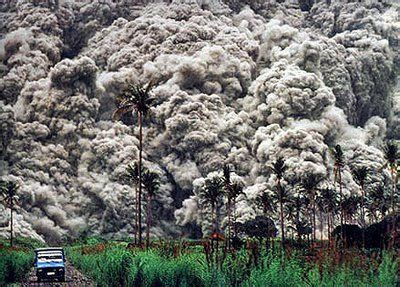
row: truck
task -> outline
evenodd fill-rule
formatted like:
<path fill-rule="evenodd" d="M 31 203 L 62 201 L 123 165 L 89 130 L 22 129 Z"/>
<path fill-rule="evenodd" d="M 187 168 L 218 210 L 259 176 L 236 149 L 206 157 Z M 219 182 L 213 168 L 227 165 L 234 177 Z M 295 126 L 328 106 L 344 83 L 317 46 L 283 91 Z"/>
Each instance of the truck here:
<path fill-rule="evenodd" d="M 48 248 L 41 248 L 35 249 L 35 256 L 34 265 L 38 282 L 42 282 L 44 280 L 53 280 L 55 279 L 62 282 L 65 281 L 65 265 L 66 261 L 65 254 L 63 248 L 59 247 L 50 247 Z"/>

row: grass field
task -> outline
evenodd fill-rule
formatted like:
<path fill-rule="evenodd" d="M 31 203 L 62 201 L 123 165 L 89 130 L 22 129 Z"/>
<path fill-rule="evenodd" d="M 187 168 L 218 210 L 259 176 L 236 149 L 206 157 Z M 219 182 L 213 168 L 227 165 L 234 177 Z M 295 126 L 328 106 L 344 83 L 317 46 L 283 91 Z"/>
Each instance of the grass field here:
<path fill-rule="evenodd" d="M 284 257 L 278 247 L 268 251 L 261 251 L 256 263 L 245 248 L 233 254 L 229 254 L 219 266 L 208 262 L 201 246 L 182 247 L 180 242 L 159 242 L 156 248 L 147 251 L 138 249 L 127 249 L 127 242 L 109 242 L 99 239 L 91 238 L 83 242 L 74 244 L 66 248 L 67 258 L 75 267 L 88 276 L 99 286 L 192 286 L 273 286 L 318 286 L 394 287 L 398 281 L 399 259 L 390 253 L 362 254 L 356 250 L 349 250 L 342 261 L 338 262 L 328 250 L 322 250 L 310 257 L 308 252 L 301 250 L 289 250 Z M 0 240 L 0 286 L 5 286 L 10 283 L 19 281 L 27 275 L 33 263 L 33 249 L 43 245 L 39 242 L 32 240 L 18 238 L 14 248 L 9 248 L 4 240 Z"/>
<path fill-rule="evenodd" d="M 128 250 L 124 243 L 93 243 L 85 245 L 74 246 L 68 249 L 70 259 L 78 269 L 92 278 L 100 286 L 221 286 L 333 286 L 367 286 L 386 287 L 396 286 L 399 263 L 392 254 L 384 253 L 378 258 L 371 258 L 349 253 L 344 262 L 339 264 L 335 263 L 327 257 L 320 256 L 317 261 L 307 263 L 307 258 L 300 252 L 292 251 L 290 256 L 282 256 L 278 249 L 267 253 L 265 251 L 261 253 L 257 266 L 249 263 L 249 253 L 244 249 L 238 252 L 234 258 L 229 254 L 221 266 L 217 267 L 208 263 L 201 249 L 197 248 L 188 249 L 178 255 L 168 244 L 160 248 L 147 251 L 139 250 Z"/>

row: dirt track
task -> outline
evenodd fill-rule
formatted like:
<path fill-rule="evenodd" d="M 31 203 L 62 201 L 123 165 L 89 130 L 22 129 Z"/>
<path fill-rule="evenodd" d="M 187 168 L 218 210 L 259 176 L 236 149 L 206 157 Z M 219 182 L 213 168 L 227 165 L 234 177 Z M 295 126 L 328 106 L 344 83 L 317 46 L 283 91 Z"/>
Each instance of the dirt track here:
<path fill-rule="evenodd" d="M 75 287 L 94 286 L 93 282 L 81 273 L 71 265 L 72 264 L 67 263 L 66 279 L 65 282 L 44 282 L 38 283 L 37 280 L 34 269 L 32 268 L 30 273 L 28 277 L 25 281 L 21 282 L 21 286 L 73 286 Z"/>

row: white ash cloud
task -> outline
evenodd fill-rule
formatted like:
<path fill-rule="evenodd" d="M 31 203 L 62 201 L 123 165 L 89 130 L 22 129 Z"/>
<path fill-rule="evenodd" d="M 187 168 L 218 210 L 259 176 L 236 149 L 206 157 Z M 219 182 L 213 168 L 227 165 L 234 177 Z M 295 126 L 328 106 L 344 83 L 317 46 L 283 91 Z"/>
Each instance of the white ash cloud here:
<path fill-rule="evenodd" d="M 348 165 L 343 172 L 345 193 L 359 193 L 359 187 L 351 178 L 350 167 L 368 165 L 376 172 L 384 161 L 380 146 L 387 135 L 399 140 L 399 95 L 395 82 L 400 63 L 398 46 L 400 35 L 398 7 L 385 3 L 362 3 L 354 1 L 318 1 L 309 8 L 295 1 L 239 1 L 175 0 L 164 1 L 60 1 L 59 7 L 42 3 L 36 6 L 28 1 L 12 1 L 9 11 L 0 11 L 0 19 L 6 19 L 7 24 L 0 26 L 0 72 L 0 100 L 10 113 L 1 113 L 2 126 L 12 126 L 14 133 L 7 145 L 7 154 L 0 159 L 5 175 L 21 183 L 21 205 L 17 211 L 17 233 L 54 241 L 89 233 L 115 237 L 131 235 L 134 227 L 134 188 L 120 179 L 127 165 L 137 160 L 138 143 L 135 117 L 130 117 L 122 123 L 113 123 L 110 118 L 115 105 L 114 98 L 130 84 L 145 83 L 151 80 L 158 81 L 153 92 L 157 102 L 144 124 L 144 160 L 146 167 L 153 169 L 160 175 L 161 185 L 156 198 L 152 233 L 156 236 L 174 236 L 179 234 L 179 226 L 195 221 L 206 233 L 210 225 L 206 210 L 198 204 L 198 189 L 202 181 L 229 163 L 245 185 L 245 194 L 237 202 L 238 220 L 243 221 L 261 213 L 254 200 L 262 191 L 273 192 L 274 177 L 266 166 L 281 156 L 286 157 L 291 177 L 300 178 L 309 173 L 324 175 L 332 182 L 332 163 L 329 148 L 336 144 L 342 144 Z M 387 180 L 388 175 L 381 177 L 375 174 L 370 185 Z M 9 220 L 1 218 L 1 227 Z"/>

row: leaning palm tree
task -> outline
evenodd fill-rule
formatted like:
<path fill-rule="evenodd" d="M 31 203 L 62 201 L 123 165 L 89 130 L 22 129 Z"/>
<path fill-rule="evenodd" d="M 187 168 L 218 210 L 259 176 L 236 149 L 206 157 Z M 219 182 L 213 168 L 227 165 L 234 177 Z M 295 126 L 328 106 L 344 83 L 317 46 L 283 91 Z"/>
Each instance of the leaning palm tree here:
<path fill-rule="evenodd" d="M 343 218 L 344 216 L 341 203 L 344 198 L 342 187 L 342 170 L 345 164 L 344 158 L 344 154 L 340 145 L 336 145 L 331 151 L 334 161 L 334 182 L 339 184 L 339 193 L 340 197 L 339 198 L 340 216 L 340 220 L 341 231 L 340 233 L 342 243 L 343 241 L 343 234 L 342 230 L 343 224 Z"/>
<path fill-rule="evenodd" d="M 153 171 L 147 170 L 145 170 L 143 174 L 143 185 L 144 187 L 147 192 L 147 216 L 146 237 L 146 247 L 148 248 L 150 245 L 150 230 L 152 223 L 152 202 L 157 191 L 158 191 L 159 187 L 159 177 L 157 173 Z"/>
<path fill-rule="evenodd" d="M 312 224 L 313 231 L 313 235 L 312 238 L 314 243 L 316 240 L 316 194 L 318 187 L 324 178 L 320 175 L 317 175 L 313 173 L 309 173 L 301 182 L 301 186 L 302 188 L 306 193 L 309 198 L 311 206 L 311 215 L 310 220 Z"/>
<path fill-rule="evenodd" d="M 131 85 L 126 92 L 117 98 L 118 106 L 116 110 L 113 115 L 113 120 L 120 120 L 123 115 L 130 113 L 133 115 L 136 113 L 138 121 L 139 131 L 139 153 L 138 170 L 141 171 L 142 169 L 142 161 L 143 139 L 143 120 L 149 113 L 150 109 L 154 102 L 154 98 L 152 98 L 150 93 L 152 86 L 151 82 L 145 87 L 138 85 Z M 141 230 L 142 224 L 141 208 L 142 192 L 142 172 L 139 172 L 138 185 L 138 239 L 140 246 L 142 243 L 142 234 Z"/>
<path fill-rule="evenodd" d="M 2 197 L 2 201 L 10 208 L 10 245 L 12 248 L 13 244 L 14 235 L 13 230 L 13 213 L 16 202 L 18 198 L 17 194 L 19 187 L 15 182 L 11 181 L 7 181 L 1 180 L 0 183 L 0 196 Z"/>
<path fill-rule="evenodd" d="M 361 203 L 360 201 L 361 209 L 361 215 L 362 235 L 362 241 L 363 249 L 365 246 L 365 229 L 366 225 L 365 218 L 365 201 L 366 197 L 365 190 L 365 182 L 367 178 L 368 174 L 368 168 L 364 166 L 361 167 L 352 169 L 352 173 L 355 180 L 360 187 L 361 189 Z"/>
<path fill-rule="evenodd" d="M 284 174 L 288 167 L 287 167 L 283 158 L 279 157 L 276 161 L 272 163 L 272 167 L 271 165 L 270 168 L 275 175 L 277 180 L 276 181 L 276 190 L 277 190 L 280 209 L 280 214 L 281 236 L 281 243 L 283 247 L 285 243 L 285 232 L 284 211 L 284 197 L 285 191 L 282 186 L 281 182 L 283 178 Z"/>

